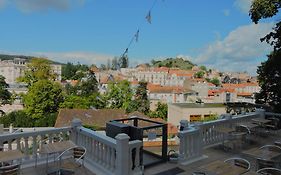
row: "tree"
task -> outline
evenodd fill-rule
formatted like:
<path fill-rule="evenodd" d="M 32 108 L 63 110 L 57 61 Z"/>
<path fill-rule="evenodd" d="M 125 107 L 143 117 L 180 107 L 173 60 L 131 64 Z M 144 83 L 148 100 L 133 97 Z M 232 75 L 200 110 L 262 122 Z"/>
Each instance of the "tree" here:
<path fill-rule="evenodd" d="M 56 75 L 53 72 L 50 65 L 50 61 L 44 58 L 33 58 L 30 63 L 27 64 L 27 68 L 24 72 L 24 76 L 18 78 L 18 81 L 21 82 L 27 83 L 28 86 L 30 86 L 40 80 L 54 80 L 56 79 Z"/>
<path fill-rule="evenodd" d="M 23 95 L 23 101 L 26 113 L 34 118 L 40 118 L 47 114 L 54 113 L 58 111 L 60 103 L 62 103 L 64 98 L 63 96 L 62 89 L 61 85 L 59 83 L 53 82 L 49 80 L 46 80 L 42 79 L 44 80 L 39 80 L 30 86 L 27 94 Z"/>
<path fill-rule="evenodd" d="M 65 80 L 69 80 L 73 78 L 71 77 L 74 77 L 76 73 L 77 69 L 76 66 L 69 62 L 67 64 L 62 66 L 62 79 Z"/>
<path fill-rule="evenodd" d="M 200 66 L 200 70 L 205 71 L 206 73 L 207 69 L 205 66 L 204 66 Z"/>
<path fill-rule="evenodd" d="M 105 97 L 106 101 L 108 102 L 107 107 L 112 108 L 121 108 L 126 110 L 128 109 L 133 96 L 133 93 L 131 88 L 130 87 L 130 83 L 126 80 L 122 80 L 124 81 L 116 82 L 111 82 L 108 87 L 108 91 L 106 92 Z"/>
<path fill-rule="evenodd" d="M 155 118 L 161 118 L 165 120 L 167 120 L 168 110 L 168 105 L 165 103 L 158 102 L 157 105 L 157 106 L 156 110 L 149 113 L 149 116 Z"/>
<path fill-rule="evenodd" d="M 94 93 L 97 93 L 98 91 L 98 83 L 96 79 L 95 73 L 93 71 L 89 70 L 87 76 L 82 79 L 80 84 L 79 85 L 78 89 L 79 89 L 81 93 L 79 93 L 83 96 L 88 96 Z"/>
<path fill-rule="evenodd" d="M 148 98 L 147 91 L 147 83 L 142 81 L 140 81 L 138 86 L 136 90 L 136 91 L 133 102 L 132 100 L 129 107 L 131 113 L 133 111 L 138 111 L 143 113 L 145 114 L 149 113 L 150 105 Z"/>
<path fill-rule="evenodd" d="M 111 69 L 114 70 L 118 70 L 119 68 L 118 58 L 116 57 L 115 56 L 112 60 L 112 64 Z"/>
<path fill-rule="evenodd" d="M 205 73 L 204 71 L 200 71 L 196 72 L 194 76 L 196 77 L 194 78 L 203 78 Z"/>
<path fill-rule="evenodd" d="M 0 106 L 4 104 L 10 104 L 12 100 L 11 98 L 12 94 L 7 90 L 8 86 L 8 85 L 5 81 L 5 76 L 4 78 L 1 74 L 0 76 Z"/>
<path fill-rule="evenodd" d="M 120 68 L 128 68 L 129 64 L 128 56 L 126 54 L 124 55 L 119 58 L 119 64 Z"/>
<path fill-rule="evenodd" d="M 255 99 L 256 97 L 256 103 L 263 104 L 267 104 L 273 107 L 273 111 L 281 113 L 281 90 L 280 92 L 281 86 L 281 64 L 280 60 L 281 54 L 281 50 L 277 50 L 268 55 L 268 60 L 264 62 L 259 66 L 257 71 L 259 83 L 261 88 L 260 92 L 256 94 Z"/>
<path fill-rule="evenodd" d="M 261 41 L 265 41 L 274 47 L 274 50 L 268 56 L 268 60 L 264 62 L 259 66 L 257 71 L 258 75 L 259 84 L 261 88 L 260 92 L 256 94 L 255 99 L 256 97 L 256 103 L 268 104 L 272 107 L 275 112 L 281 112 L 281 91 L 280 93 L 281 85 L 281 66 L 280 62 L 281 50 L 281 22 L 279 19 L 278 21 L 273 29 L 273 31 L 268 34 L 263 38 L 261 38 Z M 281 0 L 254 0 L 249 13 L 253 22 L 258 23 L 260 19 L 265 18 L 269 18 L 277 14 L 281 6 Z"/>
<path fill-rule="evenodd" d="M 220 80 L 218 78 L 214 78 L 210 80 L 210 82 L 217 86 L 221 85 L 220 84 Z"/>

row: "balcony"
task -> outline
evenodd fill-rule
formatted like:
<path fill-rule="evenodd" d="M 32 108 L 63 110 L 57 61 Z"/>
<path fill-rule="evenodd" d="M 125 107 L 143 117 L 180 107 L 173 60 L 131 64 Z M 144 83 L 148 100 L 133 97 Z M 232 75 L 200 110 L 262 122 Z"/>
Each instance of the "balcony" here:
<path fill-rule="evenodd" d="M 143 168 L 141 157 L 141 152 L 143 144 L 141 140 L 129 141 L 129 137 L 125 134 L 118 134 L 115 139 L 106 136 L 106 135 L 84 128 L 79 120 L 73 120 L 71 127 L 59 128 L 55 128 L 46 130 L 27 132 L 0 135 L 0 146 L 4 146 L 4 151 L 11 150 L 20 150 L 24 155 L 22 163 L 22 174 L 46 174 L 46 156 L 39 154 L 43 144 L 55 142 L 57 137 L 66 140 L 70 140 L 77 145 L 83 146 L 88 150 L 85 158 L 85 166 L 79 174 L 92 175 L 90 174 L 111 175 L 115 174 L 118 175 L 152 174 L 156 174 L 169 169 L 177 168 L 181 170 L 181 175 L 186 174 L 190 174 L 199 167 L 203 165 L 218 159 L 223 160 L 230 157 L 245 157 L 242 152 L 255 146 L 271 143 L 278 139 L 280 140 L 281 132 L 277 131 L 273 133 L 269 133 L 267 137 L 263 138 L 255 145 L 248 145 L 237 151 L 227 151 L 221 148 L 221 143 L 225 140 L 222 133 L 216 132 L 216 128 L 244 123 L 250 121 L 254 118 L 262 117 L 263 118 L 269 115 L 280 118 L 281 114 L 266 113 L 262 110 L 256 110 L 256 112 L 233 116 L 228 116 L 224 119 L 192 125 L 183 128 L 178 134 L 180 141 L 178 149 L 179 155 L 179 159 L 177 163 L 166 162 L 153 167 Z M 35 168 L 35 158 L 37 158 L 37 165 Z"/>

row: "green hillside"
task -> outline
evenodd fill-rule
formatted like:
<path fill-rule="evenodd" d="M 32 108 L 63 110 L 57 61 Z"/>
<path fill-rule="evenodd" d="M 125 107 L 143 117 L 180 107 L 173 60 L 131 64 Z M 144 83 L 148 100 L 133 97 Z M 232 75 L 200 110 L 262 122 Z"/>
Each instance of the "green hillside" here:
<path fill-rule="evenodd" d="M 174 68 L 178 68 L 186 70 L 188 70 L 192 69 L 193 65 L 194 66 L 196 65 L 194 64 L 188 60 L 184 60 L 183 58 L 168 58 L 164 60 L 153 60 L 151 61 L 152 65 L 152 66 L 157 67 L 165 67 Z"/>
<path fill-rule="evenodd" d="M 29 60 L 33 58 L 34 58 L 34 56 L 30 56 L 20 55 L 14 55 L 0 54 L 0 60 L 13 60 L 15 58 L 20 58 Z M 52 64 L 61 64 L 64 65 L 62 63 L 50 60 Z"/>

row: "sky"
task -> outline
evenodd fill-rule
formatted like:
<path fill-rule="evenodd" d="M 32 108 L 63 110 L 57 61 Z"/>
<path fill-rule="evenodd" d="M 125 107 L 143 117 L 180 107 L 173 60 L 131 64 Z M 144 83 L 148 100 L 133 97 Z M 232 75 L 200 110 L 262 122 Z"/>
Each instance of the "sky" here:
<path fill-rule="evenodd" d="M 246 71 L 255 76 L 257 67 L 261 62 L 266 60 L 266 56 L 272 49 L 268 44 L 259 42 L 261 38 L 271 31 L 276 19 L 263 20 L 258 24 L 253 24 L 248 14 L 250 8 L 251 0 L 226 0 L 206 1 L 200 0 L 196 1 L 178 0 L 62 0 L 0 0 L 0 53 L 7 54 L 22 54 L 40 57 L 47 57 L 52 60 L 64 63 L 68 62 L 86 64 L 107 64 L 108 60 L 121 55 L 129 45 L 128 54 L 130 66 L 170 57 L 183 57 L 199 65 L 203 65 L 207 67 L 229 72 L 238 71 L 242 72 Z M 150 10 L 151 24 L 145 18 Z M 139 29 L 138 42 L 135 35 Z"/>

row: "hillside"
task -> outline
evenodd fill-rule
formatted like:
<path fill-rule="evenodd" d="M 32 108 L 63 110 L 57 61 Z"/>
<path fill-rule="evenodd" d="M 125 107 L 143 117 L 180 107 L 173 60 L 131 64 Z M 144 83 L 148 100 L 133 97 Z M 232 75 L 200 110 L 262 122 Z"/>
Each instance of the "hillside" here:
<path fill-rule="evenodd" d="M 12 55 L 0 54 L 0 60 L 13 60 L 15 58 L 20 58 L 27 59 L 28 60 L 32 58 L 32 56 L 17 55 Z"/>
<path fill-rule="evenodd" d="M 192 69 L 193 65 L 194 66 L 196 65 L 194 64 L 188 60 L 184 60 L 183 58 L 168 58 L 164 60 L 159 61 L 161 60 L 155 61 L 157 60 L 152 60 L 152 66 L 155 67 L 165 67 L 174 68 L 178 68 L 186 70 L 188 70 Z"/>
<path fill-rule="evenodd" d="M 20 58 L 29 60 L 31 59 L 35 57 L 33 56 L 18 55 L 10 55 L 4 54 L 0 54 L 0 60 L 13 60 L 15 58 Z M 46 59 L 50 60 L 52 64 L 60 64 L 65 65 L 59 62 L 53 61 L 48 58 Z"/>

